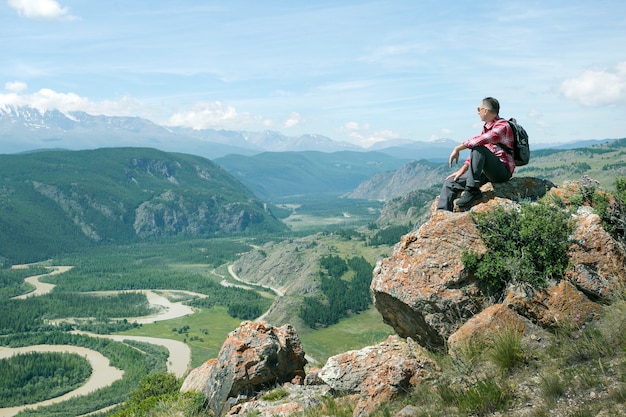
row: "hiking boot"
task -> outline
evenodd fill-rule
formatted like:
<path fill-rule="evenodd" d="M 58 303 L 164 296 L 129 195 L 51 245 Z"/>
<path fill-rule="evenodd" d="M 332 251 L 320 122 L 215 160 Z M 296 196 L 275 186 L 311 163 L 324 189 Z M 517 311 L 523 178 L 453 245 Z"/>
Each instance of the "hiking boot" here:
<path fill-rule="evenodd" d="M 462 208 L 468 207 L 475 201 L 482 198 L 482 192 L 477 188 L 472 189 L 464 190 L 459 198 L 456 202 L 457 207 Z"/>

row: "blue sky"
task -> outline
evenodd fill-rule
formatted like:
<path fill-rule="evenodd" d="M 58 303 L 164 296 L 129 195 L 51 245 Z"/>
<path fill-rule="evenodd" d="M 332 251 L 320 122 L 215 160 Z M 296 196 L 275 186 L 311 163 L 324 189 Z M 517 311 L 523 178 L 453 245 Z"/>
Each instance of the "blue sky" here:
<path fill-rule="evenodd" d="M 205 128 L 257 131 L 272 129 L 290 136 L 313 132 L 364 146 L 396 137 L 426 141 L 447 137 L 459 142 L 478 133 L 481 124 L 475 109 L 485 95 L 500 99 L 502 117 L 515 117 L 525 126 L 535 143 L 626 137 L 626 4 L 623 0 L 517 1 L 486 2 L 409 0 L 275 1 L 109 0 L 7 0 L 0 2 L 0 105 L 31 105 L 40 109 L 81 110 L 93 114 L 140 116 L 161 124 Z"/>

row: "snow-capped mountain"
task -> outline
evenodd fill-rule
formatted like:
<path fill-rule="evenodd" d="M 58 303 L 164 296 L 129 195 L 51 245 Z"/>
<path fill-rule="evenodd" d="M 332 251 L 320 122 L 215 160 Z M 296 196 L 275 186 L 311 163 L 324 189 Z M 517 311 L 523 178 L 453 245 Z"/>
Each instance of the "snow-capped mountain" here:
<path fill-rule="evenodd" d="M 40 110 L 30 107 L 0 106 L 0 153 L 13 153 L 52 148 L 75 150 L 109 147 L 148 147 L 168 151 L 187 153 L 213 159 L 230 154 L 252 155 L 265 152 L 308 151 L 332 152 L 343 151 L 380 151 L 402 159 L 445 159 L 454 145 L 451 141 L 433 143 L 404 140 L 377 144 L 375 148 L 365 149 L 350 143 L 337 141 L 322 135 L 308 134 L 297 136 L 287 136 L 279 132 L 270 130 L 258 132 L 217 130 L 213 129 L 195 130 L 188 128 L 162 126 L 144 118 L 115 116 L 93 115 L 81 111 L 63 112 L 56 110 Z"/>
<path fill-rule="evenodd" d="M 104 147 L 152 147 L 168 151 L 174 151 L 195 154 L 213 159 L 231 153 L 237 153 L 246 155 L 269 151 L 276 152 L 313 150 L 325 152 L 333 152 L 341 150 L 364 150 L 349 143 L 334 141 L 327 137 L 313 134 L 290 137 L 275 131 L 253 132 L 217 130 L 212 129 L 196 130 L 186 128 L 161 126 L 143 118 L 131 117 L 92 115 L 82 112 L 71 112 L 65 113 L 58 110 L 41 111 L 31 107 L 0 106 L 0 153 L 13 153 L 45 148 L 84 149 Z"/>

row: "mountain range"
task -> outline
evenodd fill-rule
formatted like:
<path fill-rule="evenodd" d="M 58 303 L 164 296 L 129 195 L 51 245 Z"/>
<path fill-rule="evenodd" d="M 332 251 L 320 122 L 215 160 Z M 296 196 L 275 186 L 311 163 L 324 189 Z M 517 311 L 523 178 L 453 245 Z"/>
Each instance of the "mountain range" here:
<path fill-rule="evenodd" d="M 188 128 L 162 126 L 144 118 L 94 115 L 79 111 L 63 112 L 56 110 L 41 111 L 32 107 L 20 106 L 0 106 L 0 153 L 15 153 L 41 149 L 59 148 L 73 150 L 92 149 L 104 147 L 149 147 L 171 152 L 181 152 L 213 159 L 230 154 L 255 155 L 263 152 L 314 151 L 329 153 L 341 151 L 353 151 L 357 152 L 376 151 L 404 159 L 447 159 L 450 150 L 457 143 L 447 139 L 430 142 L 421 142 L 405 139 L 379 143 L 374 147 L 366 149 L 347 142 L 337 141 L 322 135 L 308 134 L 297 136 L 288 136 L 276 131 L 268 130 L 261 132 L 234 131 L 210 129 L 196 130 Z"/>

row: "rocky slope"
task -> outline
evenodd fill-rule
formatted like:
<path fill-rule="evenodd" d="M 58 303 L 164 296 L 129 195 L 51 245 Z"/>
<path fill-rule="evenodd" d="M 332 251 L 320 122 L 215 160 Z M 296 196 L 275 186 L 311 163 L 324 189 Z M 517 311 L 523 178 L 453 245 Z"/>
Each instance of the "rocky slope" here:
<path fill-rule="evenodd" d="M 263 416 L 282 415 L 306 410 L 316 395 L 346 395 L 353 400 L 355 417 L 369 415 L 380 406 L 422 385 L 431 386 L 443 385 L 451 390 L 439 363 L 458 356 L 468 341 L 483 340 L 507 329 L 522 335 L 525 343 L 545 342 L 550 336 L 546 330 L 564 323 L 592 322 L 614 299 L 616 292 L 623 291 L 626 280 L 624 243 L 606 232 L 599 217 L 589 207 L 580 207 L 572 217 L 575 226 L 568 249 L 569 265 L 565 275 L 544 288 L 535 288 L 515 282 L 506 287 L 500 299 L 488 294 L 461 262 L 461 254 L 470 247 L 478 252 L 487 250 L 473 221 L 471 212 L 433 212 L 429 220 L 417 230 L 403 237 L 391 256 L 378 262 L 374 271 L 371 287 L 374 302 L 384 319 L 398 334 L 379 344 L 331 357 L 321 369 L 305 369 L 303 361 L 297 360 L 298 370 L 282 375 L 274 373 L 271 381 L 274 386 L 282 384 L 286 394 L 282 400 L 270 402 L 261 397 L 268 387 L 267 380 L 234 393 L 231 389 L 233 378 L 253 379 L 244 369 L 252 369 L 265 360 L 267 347 L 258 347 L 256 353 L 249 353 L 253 343 L 242 344 L 231 339 L 254 337 L 260 328 L 271 334 L 289 333 L 289 349 L 281 347 L 285 336 L 272 337 L 277 350 L 299 352 L 297 337 L 287 329 L 277 330 L 267 323 L 243 323 L 224 344 L 219 358 L 231 357 L 229 368 L 219 359 L 193 371 L 182 389 L 204 391 L 215 414 L 244 415 L 253 412 Z M 567 204 L 569 195 L 546 181 L 522 177 L 503 185 L 484 187 L 485 198 L 470 210 L 482 213 L 498 206 L 513 210 L 519 209 L 519 200 L 534 200 L 547 194 Z M 610 390 L 621 377 L 618 371 L 612 380 L 605 371 L 601 386 L 592 392 L 584 391 L 557 405 L 554 415 L 570 415 L 592 397 L 599 401 L 610 401 Z M 522 399 L 505 415 L 523 416 L 538 412 L 543 401 L 537 383 L 518 383 L 517 394 Z M 418 415 L 420 410 L 413 406 L 402 411 L 399 415 Z M 623 406 L 617 403 L 606 416 L 625 411 Z M 245 361 L 226 353 L 247 351 Z M 277 358 L 270 368 L 280 370 L 286 365 Z M 220 391 L 222 400 L 216 404 L 215 393 Z M 504 415 L 482 411 L 479 415 Z"/>
<path fill-rule="evenodd" d="M 425 160 L 408 162 L 397 170 L 380 173 L 375 175 L 370 179 L 362 183 L 350 193 L 346 195 L 349 198 L 388 201 L 394 198 L 402 196 L 414 190 L 425 190 L 435 185 L 441 184 L 449 173 L 449 170 L 446 164 L 429 162 Z"/>
<path fill-rule="evenodd" d="M 264 319 L 276 325 L 290 324 L 300 330 L 308 327 L 299 318 L 299 312 L 303 302 L 303 298 L 320 294 L 319 261 L 322 257 L 337 253 L 337 238 L 320 233 L 318 234 L 286 240 L 281 242 L 269 242 L 241 255 L 231 268 L 241 278 L 248 282 L 274 289 L 281 296 L 276 297 Z M 373 253 L 379 253 L 384 252 L 382 248 L 371 247 L 366 249 Z"/>

